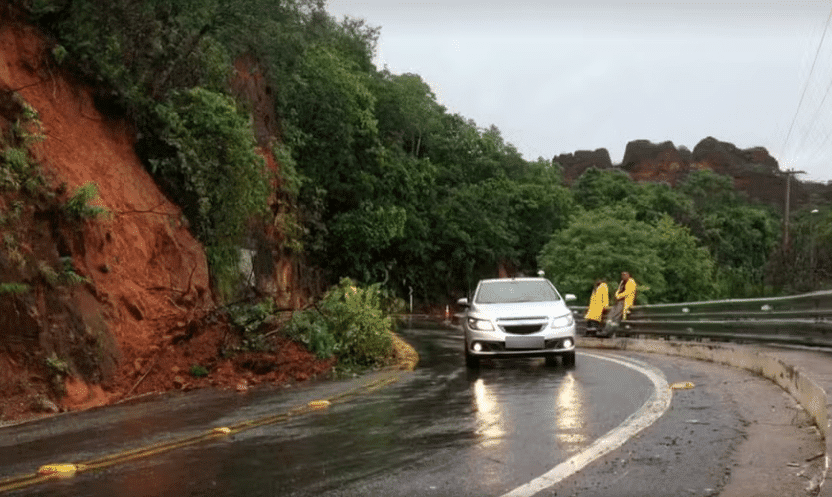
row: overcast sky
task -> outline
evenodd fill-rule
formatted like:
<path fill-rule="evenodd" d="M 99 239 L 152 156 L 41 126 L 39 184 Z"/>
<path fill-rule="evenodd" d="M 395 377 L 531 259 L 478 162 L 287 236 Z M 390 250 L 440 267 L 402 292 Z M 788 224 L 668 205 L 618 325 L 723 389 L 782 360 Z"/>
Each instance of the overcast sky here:
<path fill-rule="evenodd" d="M 708 135 L 743 148 L 763 146 L 779 161 L 781 170 L 792 169 L 806 171 L 801 180 L 832 181 L 832 32 L 827 32 L 832 4 L 829 0 L 685 1 L 559 0 L 434 0 L 328 0 L 328 11 L 339 18 L 345 14 L 382 29 L 375 61 L 379 69 L 386 67 L 395 74 L 416 73 L 428 83 L 447 110 L 474 120 L 480 128 L 495 124 L 528 161 L 581 150 L 608 149 L 614 164 L 620 163 L 628 141 L 646 139 L 656 143 L 668 140 L 691 149 Z"/>

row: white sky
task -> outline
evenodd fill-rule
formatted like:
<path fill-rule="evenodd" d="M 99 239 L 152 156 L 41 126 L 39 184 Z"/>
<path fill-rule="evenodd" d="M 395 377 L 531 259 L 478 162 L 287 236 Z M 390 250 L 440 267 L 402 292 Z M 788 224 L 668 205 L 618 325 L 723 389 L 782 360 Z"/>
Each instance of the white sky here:
<path fill-rule="evenodd" d="M 708 135 L 743 148 L 763 146 L 780 162 L 780 168 L 807 171 L 800 179 L 826 182 L 832 179 L 832 26 L 826 31 L 832 9 L 831 0 L 683 1 L 568 0 L 436 0 L 328 0 L 328 11 L 339 18 L 345 14 L 382 28 L 375 64 L 396 74 L 416 73 L 429 84 L 448 111 L 474 120 L 480 128 L 495 124 L 528 161 L 583 150 L 608 149 L 614 164 L 620 163 L 628 141 L 646 139 L 656 143 L 668 140 L 691 149 Z"/>

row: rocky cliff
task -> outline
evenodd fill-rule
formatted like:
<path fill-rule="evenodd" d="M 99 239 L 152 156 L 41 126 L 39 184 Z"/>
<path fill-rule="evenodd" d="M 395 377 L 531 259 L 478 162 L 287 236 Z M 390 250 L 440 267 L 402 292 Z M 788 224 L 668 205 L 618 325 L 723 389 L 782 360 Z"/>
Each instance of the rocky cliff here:
<path fill-rule="evenodd" d="M 692 151 L 682 146 L 677 147 L 670 141 L 655 143 L 645 140 L 632 141 L 627 144 L 621 164 L 613 165 L 607 150 L 583 151 L 555 156 L 552 160 L 562 165 L 565 183 L 572 184 L 587 168 L 594 167 L 600 169 L 618 169 L 627 172 L 633 180 L 641 182 L 664 182 L 674 186 L 692 171 L 704 169 L 732 177 L 736 188 L 746 193 L 751 198 L 782 208 L 785 200 L 786 178 L 775 159 L 762 146 L 742 150 L 730 143 L 720 141 L 712 137 L 706 137 L 697 144 Z M 832 186 L 801 181 L 796 177 L 791 186 L 792 208 L 813 204 L 832 203 Z"/>

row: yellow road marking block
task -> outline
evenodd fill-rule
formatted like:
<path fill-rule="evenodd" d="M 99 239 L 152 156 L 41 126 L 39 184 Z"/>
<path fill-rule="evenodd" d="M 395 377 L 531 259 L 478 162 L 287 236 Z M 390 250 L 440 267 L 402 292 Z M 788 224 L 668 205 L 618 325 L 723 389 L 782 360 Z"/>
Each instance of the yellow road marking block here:
<path fill-rule="evenodd" d="M 670 385 L 671 390 L 677 390 L 692 389 L 696 386 L 691 382 L 678 382 Z"/>
<path fill-rule="evenodd" d="M 69 463 L 62 463 L 60 464 L 49 464 L 42 466 L 38 469 L 38 475 L 45 476 L 70 477 L 75 475 L 79 468 L 77 465 Z"/>
<path fill-rule="evenodd" d="M 308 406 L 313 409 L 325 409 L 329 407 L 331 403 L 327 400 L 316 400 L 308 403 Z"/>
<path fill-rule="evenodd" d="M 294 416 L 316 410 L 329 408 L 332 403 L 370 393 L 375 390 L 398 381 L 397 376 L 376 381 L 344 392 L 328 400 L 316 400 L 279 414 L 244 421 L 230 427 L 217 427 L 203 434 L 151 445 L 143 446 L 79 463 L 48 464 L 40 467 L 36 473 L 0 478 L 0 493 L 40 484 L 55 478 L 69 478 L 80 472 L 94 471 L 131 461 L 149 457 L 206 441 L 218 439 L 217 434 L 227 434 L 284 421 Z"/>

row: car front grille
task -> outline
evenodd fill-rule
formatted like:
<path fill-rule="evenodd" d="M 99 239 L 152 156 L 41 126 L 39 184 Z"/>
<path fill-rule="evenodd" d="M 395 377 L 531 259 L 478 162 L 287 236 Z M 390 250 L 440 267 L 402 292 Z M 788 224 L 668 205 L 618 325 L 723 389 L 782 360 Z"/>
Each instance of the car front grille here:
<path fill-rule="evenodd" d="M 501 352 L 506 351 L 505 343 L 501 342 L 491 342 L 483 341 L 479 342 L 483 347 L 483 352 Z M 550 349 L 554 350 L 563 349 L 563 339 L 551 339 L 545 341 L 544 349 Z M 522 350 L 515 350 L 515 352 L 522 352 Z M 531 350 L 541 350 L 539 349 L 528 349 Z"/>
<path fill-rule="evenodd" d="M 526 335 L 535 333 L 539 331 L 543 328 L 543 324 L 516 325 L 507 325 L 503 324 L 505 325 L 500 325 L 505 333 L 521 335 Z"/>

